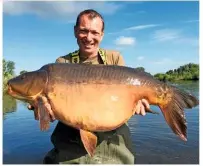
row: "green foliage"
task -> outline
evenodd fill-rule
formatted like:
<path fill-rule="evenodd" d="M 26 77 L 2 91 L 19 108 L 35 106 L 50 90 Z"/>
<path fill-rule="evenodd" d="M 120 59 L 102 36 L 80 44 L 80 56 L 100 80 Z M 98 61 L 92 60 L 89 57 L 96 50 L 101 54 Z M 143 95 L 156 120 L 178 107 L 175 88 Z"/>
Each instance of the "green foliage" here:
<path fill-rule="evenodd" d="M 134 69 L 145 72 L 145 69 L 142 67 L 138 67 Z"/>
<path fill-rule="evenodd" d="M 4 58 L 3 61 L 3 90 L 5 90 L 7 82 L 7 81 L 13 77 L 14 77 L 15 63 L 12 61 L 6 61 Z"/>
<path fill-rule="evenodd" d="M 154 77 L 160 79 L 160 80 L 164 80 L 164 78 L 165 74 L 159 73 L 158 73 L 154 75 Z"/>
<path fill-rule="evenodd" d="M 22 70 L 20 73 L 20 75 L 27 72 L 26 70 Z"/>
<path fill-rule="evenodd" d="M 154 77 L 162 81 L 170 81 L 187 80 L 199 80 L 199 65 L 197 64 L 196 64 L 191 63 L 187 64 L 176 69 L 167 71 L 165 74 L 161 73 L 155 74 Z"/>
<path fill-rule="evenodd" d="M 11 76 L 9 75 L 14 76 L 15 63 L 12 61 L 6 61 L 4 58 L 3 61 L 3 71 L 4 77 Z"/>

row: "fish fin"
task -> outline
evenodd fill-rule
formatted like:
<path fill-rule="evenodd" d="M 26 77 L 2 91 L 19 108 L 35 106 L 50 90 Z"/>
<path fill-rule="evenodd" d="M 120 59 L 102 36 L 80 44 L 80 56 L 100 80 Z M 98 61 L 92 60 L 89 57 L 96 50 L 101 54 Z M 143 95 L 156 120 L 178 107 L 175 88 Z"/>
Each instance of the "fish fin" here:
<path fill-rule="evenodd" d="M 96 148 L 97 142 L 97 136 L 91 132 L 84 130 L 80 129 L 80 133 L 81 139 L 86 150 L 91 157 L 92 157 Z"/>
<path fill-rule="evenodd" d="M 174 87 L 173 91 L 174 93 L 174 97 L 177 102 L 181 104 L 180 105 L 184 108 L 191 108 L 197 106 L 199 104 L 199 100 L 194 96 L 191 94 L 184 91 L 180 90 L 175 87 Z"/>
<path fill-rule="evenodd" d="M 175 134 L 179 136 L 182 140 L 187 141 L 187 125 L 185 116 L 184 112 L 184 108 L 191 108 L 197 105 L 198 105 L 199 102 L 197 98 L 186 92 L 174 88 L 173 91 L 173 96 L 168 104 L 163 106 L 159 106 L 164 116 L 167 123 L 171 128 Z"/>
<path fill-rule="evenodd" d="M 39 116 L 38 109 L 35 108 L 34 113 L 35 120 L 39 120 Z"/>
<path fill-rule="evenodd" d="M 187 129 L 185 116 L 182 108 L 181 108 L 175 103 L 169 103 L 171 104 L 166 106 L 168 107 L 160 107 L 167 123 L 175 134 L 181 138 L 182 140 L 187 141 Z"/>
<path fill-rule="evenodd" d="M 50 126 L 50 116 L 47 110 L 46 109 L 46 108 L 43 103 L 39 102 L 38 107 L 38 112 L 39 116 L 38 114 L 40 125 L 40 130 L 43 131 L 48 130 Z"/>

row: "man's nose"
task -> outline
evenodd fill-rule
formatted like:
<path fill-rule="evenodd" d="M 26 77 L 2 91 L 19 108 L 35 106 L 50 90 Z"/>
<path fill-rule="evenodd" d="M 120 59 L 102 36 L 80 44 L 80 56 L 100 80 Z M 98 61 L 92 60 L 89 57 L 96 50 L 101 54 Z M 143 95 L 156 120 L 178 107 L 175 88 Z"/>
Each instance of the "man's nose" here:
<path fill-rule="evenodd" d="M 88 32 L 86 36 L 87 41 L 92 41 L 93 37 L 92 33 Z"/>

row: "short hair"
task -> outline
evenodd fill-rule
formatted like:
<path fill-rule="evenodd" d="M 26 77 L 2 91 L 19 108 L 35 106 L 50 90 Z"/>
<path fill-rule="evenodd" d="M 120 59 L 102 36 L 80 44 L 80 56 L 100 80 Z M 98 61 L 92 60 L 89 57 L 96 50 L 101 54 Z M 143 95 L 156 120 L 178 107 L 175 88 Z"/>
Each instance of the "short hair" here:
<path fill-rule="evenodd" d="M 102 20 L 103 28 L 102 26 L 102 31 L 104 31 L 104 28 L 105 26 L 103 17 L 100 15 L 102 14 L 100 14 L 96 11 L 92 9 L 89 9 L 85 10 L 79 13 L 79 15 L 77 17 L 76 23 L 76 27 L 79 26 L 80 20 L 80 18 L 84 15 L 88 15 L 88 18 L 91 19 L 98 17 Z"/>

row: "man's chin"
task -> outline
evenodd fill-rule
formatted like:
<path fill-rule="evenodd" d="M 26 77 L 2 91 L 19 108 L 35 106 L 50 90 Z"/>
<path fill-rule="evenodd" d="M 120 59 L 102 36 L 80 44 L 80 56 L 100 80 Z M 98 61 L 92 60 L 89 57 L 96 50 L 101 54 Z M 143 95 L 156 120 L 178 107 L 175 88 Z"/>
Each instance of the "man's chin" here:
<path fill-rule="evenodd" d="M 83 46 L 82 46 L 82 51 L 85 52 L 92 52 L 97 48 L 94 46 L 89 47 Z"/>
<path fill-rule="evenodd" d="M 94 51 L 94 49 L 83 49 L 82 52 L 88 55 L 93 53 Z"/>

